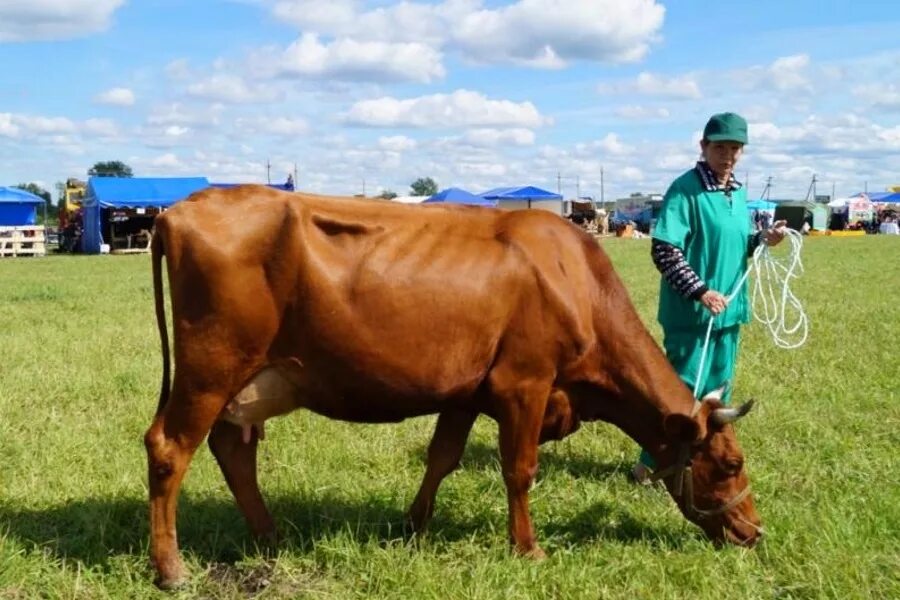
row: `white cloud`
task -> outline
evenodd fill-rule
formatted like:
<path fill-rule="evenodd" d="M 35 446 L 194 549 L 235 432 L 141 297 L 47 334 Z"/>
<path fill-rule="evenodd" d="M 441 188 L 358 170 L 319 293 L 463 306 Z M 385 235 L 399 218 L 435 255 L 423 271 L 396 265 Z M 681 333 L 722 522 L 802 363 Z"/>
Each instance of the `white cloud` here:
<path fill-rule="evenodd" d="M 504 129 L 504 130 L 489 128 L 471 129 L 465 133 L 462 138 L 463 142 L 473 146 L 484 147 L 509 146 L 529 146 L 534 144 L 535 140 L 535 134 L 531 129 L 520 128 Z"/>
<path fill-rule="evenodd" d="M 644 176 L 643 172 L 639 169 L 635 167 L 628 166 L 621 170 L 620 175 L 623 180 L 631 182 L 638 182 L 643 180 Z"/>
<path fill-rule="evenodd" d="M 281 137 L 303 136 L 309 133 L 309 124 L 305 119 L 296 117 L 264 117 L 243 118 L 239 118 L 235 120 L 235 125 L 237 129 L 243 135 L 256 135 L 260 134 Z"/>
<path fill-rule="evenodd" d="M 11 138 L 19 137 L 20 130 L 19 126 L 14 122 L 12 113 L 0 113 L 0 136 Z"/>
<path fill-rule="evenodd" d="M 634 105 L 618 107 L 615 112 L 617 116 L 628 119 L 639 120 L 662 119 L 667 119 L 670 115 L 669 110 L 663 107 L 654 107 Z"/>
<path fill-rule="evenodd" d="M 219 125 L 224 108 L 220 103 L 205 107 L 188 107 L 179 103 L 166 104 L 153 107 L 147 117 L 147 123 L 154 126 L 177 125 L 183 125 L 197 127 L 210 127 Z"/>
<path fill-rule="evenodd" d="M 85 121 L 81 127 L 81 131 L 86 135 L 104 138 L 116 137 L 119 133 L 116 125 L 112 120 L 108 119 L 91 118 Z"/>
<path fill-rule="evenodd" d="M 83 121 L 74 121 L 65 117 L 51 117 L 40 115 L 34 115 L 10 113 L 0 113 L 0 136 L 19 140 L 36 142 L 62 150 L 68 146 L 76 146 L 89 139 L 107 139 L 117 137 L 119 133 L 118 128 L 112 120 L 108 119 L 91 118 Z"/>
<path fill-rule="evenodd" d="M 859 86 L 853 89 L 853 95 L 874 109 L 887 112 L 900 112 L 900 87 L 892 83 L 888 84 L 871 84 Z"/>
<path fill-rule="evenodd" d="M 510 63 L 556 69 L 572 59 L 615 63 L 636 61 L 644 57 L 662 25 L 666 9 L 652 0 L 570 0 L 563 5 L 559 0 L 523 0 L 495 8 L 487 8 L 481 0 L 447 0 L 435 4 L 404 2 L 362 11 L 359 3 L 351 0 L 335 0 L 324 5 L 316 0 L 285 0 L 274 3 L 273 15 L 304 31 L 363 40 L 376 40 L 386 42 L 417 42 L 434 47 L 456 49 L 468 58 L 484 63 Z"/>
<path fill-rule="evenodd" d="M 177 138 L 182 137 L 186 135 L 191 132 L 190 128 L 177 125 L 171 125 L 166 127 L 164 131 L 164 135 L 171 138 Z"/>
<path fill-rule="evenodd" d="M 188 59 L 181 58 L 172 61 L 167 64 L 164 69 L 165 74 L 172 80 L 181 81 L 191 78 L 192 74 Z"/>
<path fill-rule="evenodd" d="M 777 58 L 769 69 L 776 89 L 784 91 L 788 91 L 796 89 L 807 89 L 809 86 L 809 82 L 802 72 L 809 66 L 810 60 L 808 55 L 803 54 Z"/>
<path fill-rule="evenodd" d="M 354 81 L 412 81 L 426 83 L 445 77 L 445 70 L 441 62 L 441 54 L 433 48 L 417 42 L 391 43 L 376 41 L 360 41 L 344 38 L 327 43 L 320 42 L 316 34 L 306 33 L 284 50 L 280 58 L 277 74 L 289 76 L 342 79 Z"/>
<path fill-rule="evenodd" d="M 154 158 L 150 162 L 150 164 L 155 167 L 162 168 L 178 169 L 183 165 L 176 155 L 172 153 L 167 153 Z"/>
<path fill-rule="evenodd" d="M 126 88 L 117 87 L 105 91 L 99 94 L 95 98 L 96 103 L 117 106 L 132 106 L 135 102 L 135 96 L 132 90 Z"/>
<path fill-rule="evenodd" d="M 59 40 L 86 36 L 107 29 L 113 14 L 126 0 L 0 0 L 0 42 L 19 42 L 41 40 Z"/>
<path fill-rule="evenodd" d="M 508 62 L 546 67 L 560 67 L 570 60 L 584 60 L 614 63 L 638 61 L 646 55 L 664 20 L 665 8 L 651 0 L 570 0 L 564 4 L 557 0 L 521 0 L 510 5 L 493 10 L 484 9 L 471 11 L 453 30 L 453 42 L 466 54 L 482 62 Z"/>
<path fill-rule="evenodd" d="M 674 76 L 670 77 L 642 71 L 634 80 L 611 82 L 604 82 L 598 85 L 598 91 L 602 94 L 634 94 L 664 97 L 675 99 L 700 99 L 702 95 L 700 88 L 694 76 L 690 75 Z"/>
<path fill-rule="evenodd" d="M 605 137 L 594 144 L 596 148 L 606 153 L 619 156 L 632 153 L 634 149 L 621 142 L 617 134 L 613 133 L 609 133 Z"/>
<path fill-rule="evenodd" d="M 811 92 L 815 89 L 810 75 L 811 67 L 810 57 L 804 54 L 776 58 L 771 64 L 763 66 L 755 66 L 733 70 L 728 77 L 735 85 L 744 90 L 788 92 Z"/>
<path fill-rule="evenodd" d="M 415 149 L 417 145 L 416 141 L 406 136 L 399 135 L 397 136 L 383 136 L 379 138 L 377 144 L 380 149 L 393 152 L 402 152 Z"/>
<path fill-rule="evenodd" d="M 549 122 L 531 102 L 518 103 L 505 100 L 492 100 L 475 91 L 458 90 L 450 94 L 438 94 L 403 100 L 390 97 L 361 101 L 354 104 L 346 115 L 346 122 L 350 124 L 378 127 L 479 127 L 537 127 Z"/>
<path fill-rule="evenodd" d="M 281 95 L 271 84 L 260 84 L 248 85 L 244 79 L 236 75 L 219 73 L 188 86 L 187 90 L 188 94 L 194 97 L 206 99 L 211 101 L 232 104 L 252 104 L 273 102 L 279 99 Z"/>

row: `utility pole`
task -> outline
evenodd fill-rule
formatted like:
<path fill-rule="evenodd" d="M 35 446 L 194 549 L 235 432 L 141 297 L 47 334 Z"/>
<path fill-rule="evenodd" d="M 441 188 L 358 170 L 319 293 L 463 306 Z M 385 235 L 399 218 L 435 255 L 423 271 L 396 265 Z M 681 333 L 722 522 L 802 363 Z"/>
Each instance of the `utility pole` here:
<path fill-rule="evenodd" d="M 770 192 L 772 187 L 772 176 L 768 176 L 767 179 L 766 184 L 763 191 L 760 196 L 760 200 L 769 200 L 770 196 Z"/>
<path fill-rule="evenodd" d="M 561 174 L 558 170 L 557 177 L 557 190 L 558 194 L 562 195 L 561 192 Z"/>
<path fill-rule="evenodd" d="M 267 158 L 266 168 L 267 174 L 267 183 L 271 185 L 271 164 L 269 159 Z"/>
<path fill-rule="evenodd" d="M 808 190 L 806 201 L 816 203 L 816 187 L 817 177 L 814 173 L 811 180 L 810 186 Z"/>
<path fill-rule="evenodd" d="M 364 177 L 362 180 L 362 196 L 365 197 L 366 195 L 366 181 Z"/>
<path fill-rule="evenodd" d="M 600 172 L 601 202 L 602 207 L 605 208 L 604 182 L 604 168 L 601 166 Z"/>

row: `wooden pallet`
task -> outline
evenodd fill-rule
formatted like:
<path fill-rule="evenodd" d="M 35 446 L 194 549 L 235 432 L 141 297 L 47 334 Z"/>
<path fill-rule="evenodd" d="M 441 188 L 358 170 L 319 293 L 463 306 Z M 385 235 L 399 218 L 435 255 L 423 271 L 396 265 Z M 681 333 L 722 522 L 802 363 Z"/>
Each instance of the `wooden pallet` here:
<path fill-rule="evenodd" d="M 0 226 L 0 257 L 33 256 L 46 256 L 46 241 L 45 228 L 41 226 Z"/>

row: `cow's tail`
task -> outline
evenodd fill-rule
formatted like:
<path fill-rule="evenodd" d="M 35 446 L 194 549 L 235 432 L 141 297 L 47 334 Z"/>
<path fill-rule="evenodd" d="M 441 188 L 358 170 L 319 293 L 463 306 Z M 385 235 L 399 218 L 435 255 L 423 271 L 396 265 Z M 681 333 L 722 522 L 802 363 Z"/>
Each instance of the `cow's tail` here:
<path fill-rule="evenodd" d="M 162 379 L 157 414 L 161 413 L 168 401 L 170 392 L 171 367 L 169 343 L 165 311 L 162 269 L 162 259 L 165 253 L 161 232 L 158 228 L 152 238 L 151 249 L 155 310 L 158 330 L 160 335 L 163 365 Z"/>

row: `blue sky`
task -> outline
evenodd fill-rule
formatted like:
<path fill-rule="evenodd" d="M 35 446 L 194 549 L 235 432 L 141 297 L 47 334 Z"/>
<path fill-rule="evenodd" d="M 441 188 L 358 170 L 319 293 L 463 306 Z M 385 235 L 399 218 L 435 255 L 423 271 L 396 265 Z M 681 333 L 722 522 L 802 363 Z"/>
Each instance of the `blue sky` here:
<path fill-rule="evenodd" d="M 536 185 L 555 190 L 559 173 L 564 193 L 599 195 L 602 168 L 607 199 L 635 192 L 659 192 L 696 159 L 699 134 L 709 114 L 727 110 L 743 113 L 750 121 L 750 144 L 737 172 L 757 197 L 767 176 L 773 177 L 775 197 L 803 197 L 815 172 L 821 193 L 844 195 L 900 183 L 900 2 L 769 0 L 723 2 L 636 0 L 448 0 L 441 2 L 270 0 L 0 0 L 0 185 L 34 181 L 48 188 L 68 177 L 82 177 L 97 160 L 124 160 L 138 176 L 203 175 L 214 181 L 266 181 L 266 163 L 271 160 L 273 181 L 282 181 L 297 164 L 299 189 L 338 194 L 393 192 L 406 193 L 411 180 L 431 175 L 443 187 L 458 186 L 477 191 L 503 185 Z"/>

